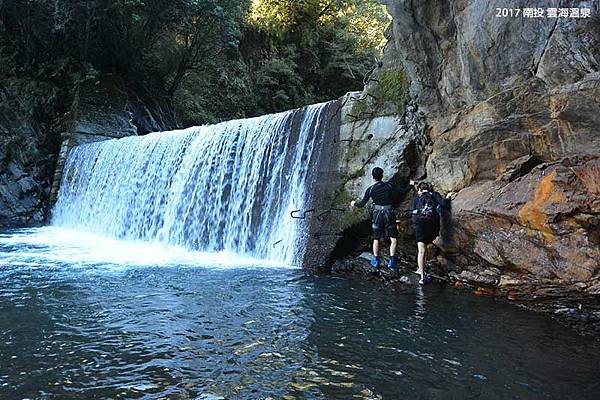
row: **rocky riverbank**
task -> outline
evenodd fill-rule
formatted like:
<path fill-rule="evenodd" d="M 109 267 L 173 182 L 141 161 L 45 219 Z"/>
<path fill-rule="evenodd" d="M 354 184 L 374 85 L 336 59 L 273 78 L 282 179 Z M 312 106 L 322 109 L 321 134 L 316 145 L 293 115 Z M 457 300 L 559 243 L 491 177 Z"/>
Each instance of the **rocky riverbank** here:
<path fill-rule="evenodd" d="M 335 189 L 317 193 L 318 208 L 346 210 L 350 199 L 359 197 L 371 183 L 370 170 L 376 165 L 385 169 L 387 178 L 400 185 L 410 179 L 428 179 L 441 192 L 457 191 L 451 219 L 444 226 L 436 248 L 436 262 L 443 277 L 456 286 L 468 287 L 481 294 L 491 294 L 552 315 L 583 331 L 598 332 L 600 285 L 600 118 L 600 35 L 597 3 L 581 1 L 576 6 L 591 9 L 592 19 L 550 18 L 533 19 L 496 17 L 493 4 L 484 0 L 424 2 L 390 0 L 386 2 L 394 21 L 383 61 L 368 81 L 363 92 L 350 94 L 344 99 L 339 137 L 335 137 L 326 181 Z M 313 224 L 306 267 L 312 270 L 373 277 L 359 254 L 370 251 L 368 211 L 333 212 Z M 401 226 L 402 253 L 410 263 L 415 252 L 410 224 L 404 222 Z M 411 194 L 396 207 L 401 220 L 409 207 Z M 521 9 L 522 3 L 511 0 L 502 6 Z M 547 7 L 567 7 L 563 2 L 555 1 Z"/>
<path fill-rule="evenodd" d="M 490 296 L 502 301 L 507 301 L 524 308 L 549 315 L 583 335 L 600 338 L 600 297 L 590 296 L 582 285 L 548 279 L 539 279 L 524 275 L 509 279 L 505 277 L 499 282 L 495 280 L 500 271 L 491 271 L 478 275 L 467 273 L 457 274 L 453 272 L 448 272 L 442 260 L 437 259 L 428 264 L 427 270 L 430 280 L 429 285 L 445 285 L 479 296 Z M 385 267 L 375 271 L 370 265 L 371 253 L 364 252 L 357 257 L 347 257 L 336 260 L 331 269 L 331 274 L 352 278 L 378 281 L 391 288 L 418 285 L 419 276 L 413 272 L 416 268 L 414 258 L 401 256 L 399 260 L 399 268 L 393 270 Z"/>

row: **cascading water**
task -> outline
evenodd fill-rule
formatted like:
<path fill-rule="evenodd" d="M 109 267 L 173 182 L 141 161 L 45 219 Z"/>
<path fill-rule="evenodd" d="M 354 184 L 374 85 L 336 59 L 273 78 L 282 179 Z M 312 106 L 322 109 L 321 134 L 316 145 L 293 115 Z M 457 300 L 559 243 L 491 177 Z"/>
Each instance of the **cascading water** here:
<path fill-rule="evenodd" d="M 82 230 L 118 239 L 148 241 L 200 251 L 213 252 L 223 251 L 292 264 L 301 252 L 306 227 L 301 220 L 290 218 L 290 211 L 306 208 L 309 203 L 325 129 L 329 102 L 292 111 L 243 120 L 235 120 L 213 125 L 81 145 L 71 150 L 65 168 L 58 200 L 53 213 L 52 225 Z"/>

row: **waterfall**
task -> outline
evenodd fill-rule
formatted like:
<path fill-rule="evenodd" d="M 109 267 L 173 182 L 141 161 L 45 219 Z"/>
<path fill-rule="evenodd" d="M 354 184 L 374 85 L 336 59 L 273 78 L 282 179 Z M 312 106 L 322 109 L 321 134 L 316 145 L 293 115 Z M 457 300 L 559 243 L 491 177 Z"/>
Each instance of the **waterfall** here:
<path fill-rule="evenodd" d="M 248 119 L 234 120 L 212 125 L 80 145 L 71 150 L 66 163 L 58 199 L 53 212 L 52 225 L 80 230 L 124 240 L 147 241 L 199 251 L 212 252 L 226 251 L 246 256 L 294 264 L 302 253 L 306 227 L 305 221 L 289 217 L 292 210 L 305 209 L 309 206 L 319 161 L 330 102 L 297 110 Z"/>

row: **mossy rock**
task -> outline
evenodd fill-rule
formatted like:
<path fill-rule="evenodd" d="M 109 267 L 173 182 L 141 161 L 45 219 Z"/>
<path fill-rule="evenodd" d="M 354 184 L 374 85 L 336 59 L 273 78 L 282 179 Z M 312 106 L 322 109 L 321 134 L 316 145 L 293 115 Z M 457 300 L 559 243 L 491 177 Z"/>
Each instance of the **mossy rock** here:
<path fill-rule="evenodd" d="M 383 102 L 388 102 L 394 105 L 398 114 L 399 115 L 403 115 L 405 110 L 405 106 L 408 94 L 409 83 L 403 68 L 399 67 L 393 69 L 387 70 L 382 73 L 381 79 L 379 84 L 380 92 L 380 97 Z"/>
<path fill-rule="evenodd" d="M 359 208 L 349 209 L 349 205 L 352 200 L 357 200 L 355 196 L 350 195 L 346 189 L 342 188 L 336 194 L 333 202 L 335 208 L 348 209 L 338 221 L 338 228 L 340 231 L 352 226 L 360 224 L 369 218 L 369 211 L 365 208 Z"/>
<path fill-rule="evenodd" d="M 377 83 L 375 82 L 366 87 L 361 100 L 354 102 L 349 114 L 357 120 L 373 118 L 377 116 L 388 115 L 392 114 L 403 115 L 405 111 L 405 106 L 408 96 L 409 82 L 403 67 L 399 66 L 385 70 L 381 72 Z"/>

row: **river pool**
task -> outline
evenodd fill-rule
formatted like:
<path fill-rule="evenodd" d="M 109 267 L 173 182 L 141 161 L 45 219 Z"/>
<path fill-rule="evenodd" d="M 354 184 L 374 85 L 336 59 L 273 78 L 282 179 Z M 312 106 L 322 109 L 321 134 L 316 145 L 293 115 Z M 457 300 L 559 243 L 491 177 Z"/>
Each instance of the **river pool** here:
<path fill-rule="evenodd" d="M 483 298 L 435 285 L 394 290 L 372 282 L 307 276 L 296 268 L 225 254 L 204 254 L 143 243 L 123 243 L 54 227 L 0 232 L 0 399 L 222 399 L 600 399 L 600 344 L 571 331 L 550 319 L 489 298 Z"/>

